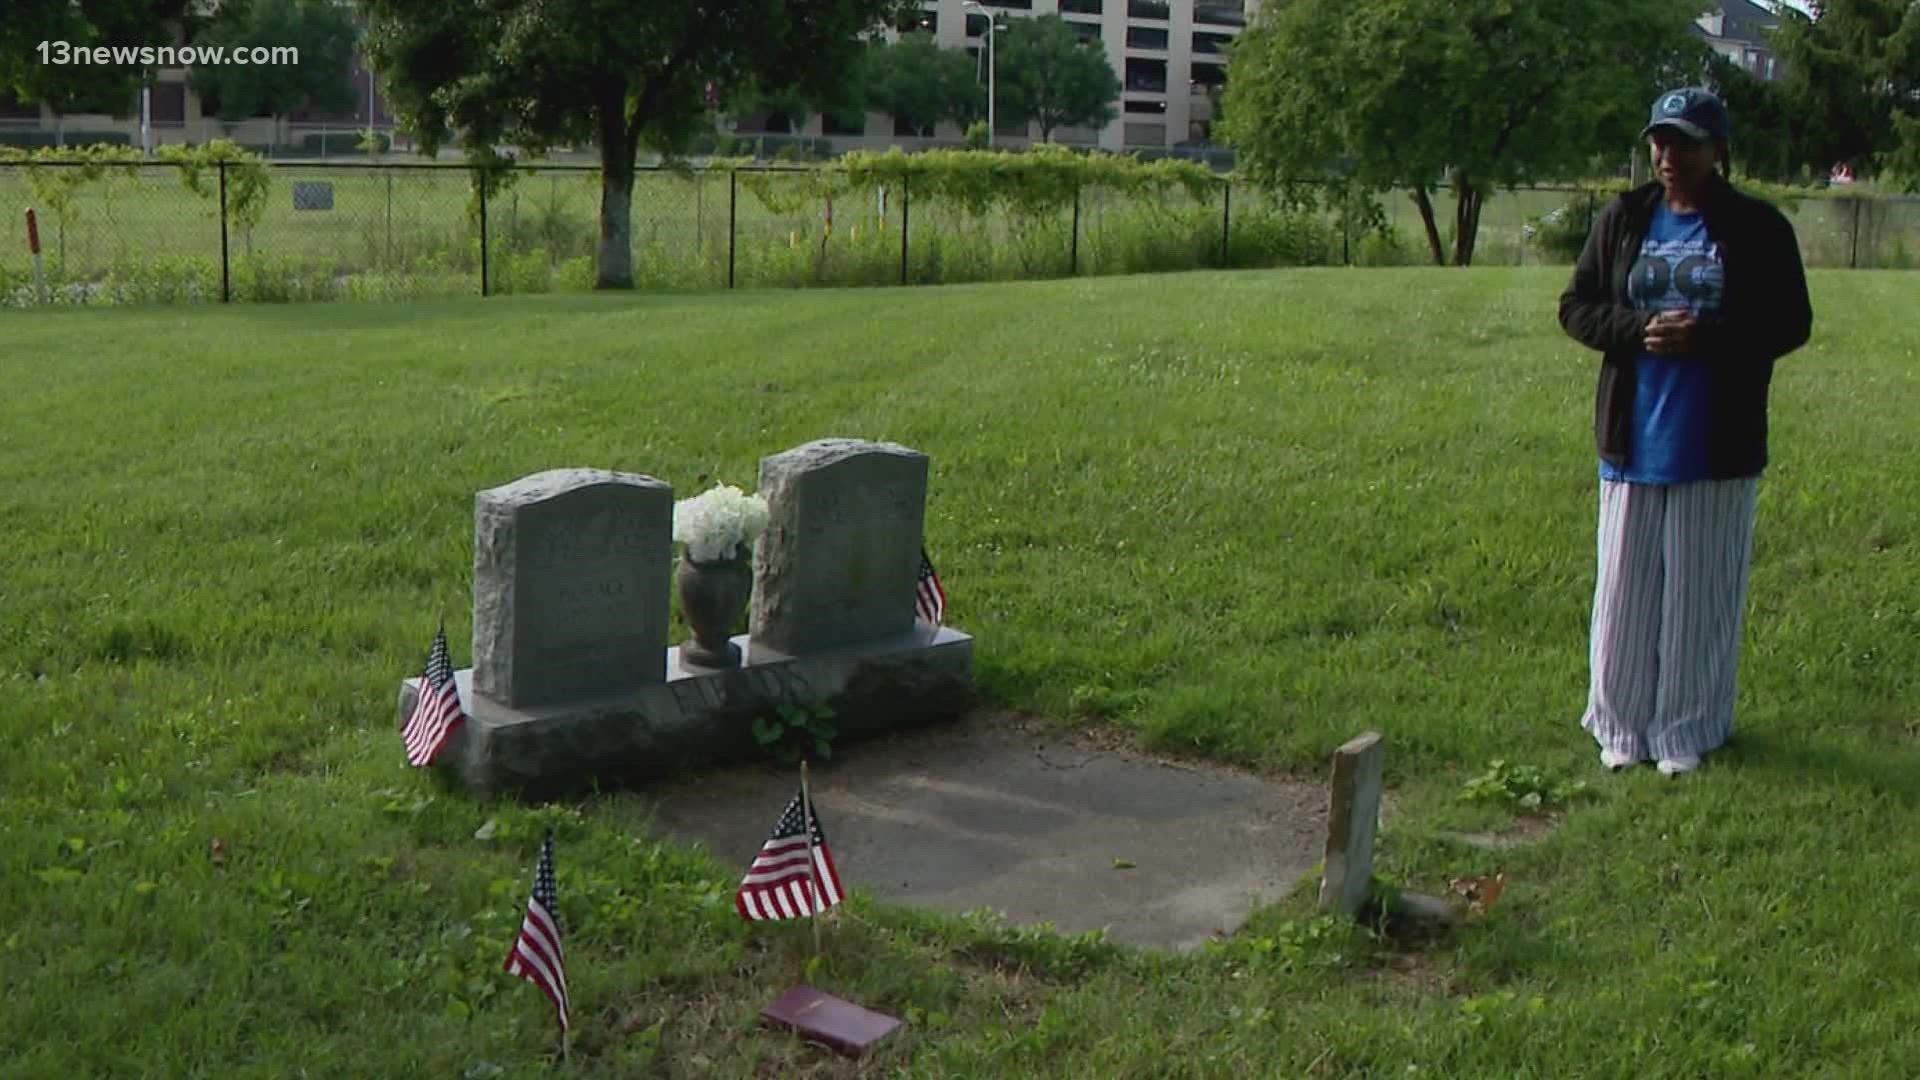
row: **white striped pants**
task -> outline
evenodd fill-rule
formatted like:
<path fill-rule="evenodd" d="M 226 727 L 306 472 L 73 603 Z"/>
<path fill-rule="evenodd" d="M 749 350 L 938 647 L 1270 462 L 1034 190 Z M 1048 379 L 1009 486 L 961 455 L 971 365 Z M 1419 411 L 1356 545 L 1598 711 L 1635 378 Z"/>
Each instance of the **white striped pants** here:
<path fill-rule="evenodd" d="M 1758 477 L 1667 486 L 1643 485 L 1601 480 L 1597 579 L 1591 626 L 1589 699 L 1581 724 L 1603 748 L 1643 760 L 1703 754 L 1722 745 L 1732 733 L 1737 668 L 1751 554 Z"/>

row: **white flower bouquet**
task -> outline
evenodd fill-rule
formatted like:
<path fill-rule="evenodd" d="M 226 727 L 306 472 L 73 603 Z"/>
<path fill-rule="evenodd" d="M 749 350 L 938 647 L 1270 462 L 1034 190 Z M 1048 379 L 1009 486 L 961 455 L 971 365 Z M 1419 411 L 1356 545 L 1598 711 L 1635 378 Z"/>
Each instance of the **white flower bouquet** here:
<path fill-rule="evenodd" d="M 746 494 L 736 486 L 716 484 L 713 488 L 697 496 L 675 502 L 673 521 L 673 540 L 685 544 L 689 557 L 696 562 L 720 561 L 746 554 L 737 550 L 743 545 L 749 547 L 767 529 L 769 513 L 764 496 Z"/>

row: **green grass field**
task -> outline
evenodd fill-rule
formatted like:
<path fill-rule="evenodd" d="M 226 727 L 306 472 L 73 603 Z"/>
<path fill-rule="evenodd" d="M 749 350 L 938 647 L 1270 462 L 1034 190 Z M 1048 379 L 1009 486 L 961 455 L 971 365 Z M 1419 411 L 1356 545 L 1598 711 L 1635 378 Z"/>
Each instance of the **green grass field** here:
<path fill-rule="evenodd" d="M 632 199 L 636 282 L 645 289 L 703 290 L 727 286 L 730 269 L 737 285 L 896 284 L 900 279 L 902 219 L 911 220 L 907 257 L 910 280 L 925 284 L 1064 276 L 1076 265 L 1086 275 L 1193 268 L 1218 263 L 1222 211 L 1217 196 L 1209 206 L 1176 199 L 1164 205 L 1097 190 L 1085 194 L 1077 252 L 1070 209 L 1025 222 L 1000 213 L 977 218 L 944 199 L 902 197 L 898 189 L 839 200 L 828 235 L 824 199 L 768 205 L 758 188 L 784 201 L 806 181 L 800 173 L 742 170 L 736 184 L 724 173 L 641 172 Z M 229 223 L 229 258 L 241 270 L 238 299 L 427 298 L 475 294 L 479 289 L 479 224 L 465 175 L 457 169 L 384 169 L 275 166 L 263 214 L 250 231 Z M 47 273 L 56 282 L 103 281 L 136 288 L 142 299 L 180 299 L 182 277 L 195 281 L 197 298 L 219 297 L 221 237 L 217 193 L 200 198 L 185 190 L 171 167 L 146 167 L 131 175 L 113 171 L 80 190 L 67 223 L 41 210 Z M 526 174 L 488 203 L 489 277 L 493 292 L 586 290 L 592 282 L 601 196 L 597 172 L 550 168 Z M 1235 261 L 1249 265 L 1339 260 L 1338 237 L 1323 226 L 1311 245 L 1293 244 L 1284 252 L 1243 237 Z M 0 207 L 16 218 L 36 200 L 25 170 L 0 166 Z M 0 287 L 21 288 L 32 270 L 27 248 L 21 244 L 0 247 Z M 295 208 L 295 185 L 326 185 L 333 201 L 328 208 Z M 1258 228 L 1257 200 L 1241 193 L 1242 223 Z"/>
<path fill-rule="evenodd" d="M 0 864 L 0 1039 L 6 1076 L 852 1076 L 839 1060 L 758 1028 L 756 1011 L 799 977 L 913 1022 L 870 1071 L 902 1076 L 1910 1076 L 1920 1071 L 1920 875 L 1920 472 L 1920 338 L 1902 273 L 1815 272 L 1815 338 L 1775 378 L 1772 467 L 1763 481 L 1736 741 L 1691 778 L 1604 774 L 1576 720 L 1583 702 L 1596 480 L 1589 427 L 1595 358 L 1562 336 L 1552 315 L 1562 269 L 1211 272 L 918 289 L 541 296 L 419 304 L 11 312 L 0 344 Z M 821 963 L 803 927 L 749 928 L 728 903 L 742 869 L 657 840 L 632 792 L 546 807 L 477 805 L 404 766 L 393 714 L 396 682 L 418 670 L 442 607 L 457 666 L 467 656 L 473 492 L 540 469 L 581 464 L 651 473 L 690 495 L 708 478 L 752 486 L 759 457 L 828 434 L 897 440 L 931 455 L 928 543 L 997 706 L 1112 729 L 1161 750 L 1323 779 L 1331 748 L 1367 727 L 1386 734 L 1392 799 L 1376 871 L 1392 885 L 1439 893 L 1460 875 L 1507 874 L 1498 906 L 1452 937 L 1418 946 L 1316 918 L 1303 890 L 1215 949 L 1175 958 L 855 900 L 830 919 Z M 522 912 L 541 829 L 555 826 L 577 1020 L 571 1060 L 552 1068 L 553 1015 L 536 989 L 499 971 Z M 1455 844 L 1445 830 L 1523 828 L 1517 803 L 1462 799 L 1498 758 L 1513 796 L 1585 782 L 1535 843 L 1495 853 Z"/>
<path fill-rule="evenodd" d="M 943 200 L 889 194 L 885 206 L 873 192 L 839 200 L 828 235 L 824 200 L 779 201 L 807 183 L 803 173 L 744 170 L 735 184 L 725 172 L 642 172 L 633 199 L 635 274 L 643 289 L 693 291 L 738 286 L 881 285 L 900 282 L 902 217 L 910 220 L 906 259 L 909 282 L 947 284 L 1179 270 L 1284 267 L 1347 263 L 1367 266 L 1421 264 L 1428 260 L 1423 224 L 1411 200 L 1399 194 L 1384 199 L 1389 235 L 1345 235 L 1326 214 L 1285 214 L 1247 184 L 1234 185 L 1231 208 L 1178 196 L 1164 204 L 1097 189 L 1084 193 L 1078 232 L 1070 209 L 1023 221 L 1001 211 L 978 218 Z M 480 231 L 466 175 L 456 168 L 393 168 L 279 164 L 269 169 L 270 187 L 257 226 L 228 229 L 229 291 L 240 301 L 458 298 L 480 291 Z M 186 190 L 171 167 L 113 170 L 79 189 L 67 218 L 40 207 L 47 273 L 55 288 L 94 286 L 88 303 L 210 301 L 221 296 L 221 233 L 216 183 L 202 197 Z M 600 199 L 598 173 L 575 167 L 532 170 L 488 203 L 490 292 L 587 291 L 592 284 Z M 1859 204 L 1807 197 L 1790 206 L 1809 266 L 1907 268 L 1920 264 L 1920 201 L 1887 197 Z M 1482 266 L 1557 265 L 1572 261 L 1535 235 L 1543 216 L 1560 210 L 1585 229 L 1588 200 L 1575 192 L 1527 189 L 1498 194 L 1485 205 L 1474 261 Z M 0 305 L 25 294 L 32 266 L 25 243 L 0 243 Z M 39 199 L 22 167 L 0 165 L 0 211 L 16 222 Z M 326 185 L 333 201 L 326 209 L 296 207 L 296 185 Z M 1443 192 L 1434 205 L 1444 244 L 1451 244 L 1453 203 Z M 1219 239 L 1227 217 L 1234 236 L 1223 257 Z M 777 198 L 771 205 L 755 190 L 762 185 Z"/>

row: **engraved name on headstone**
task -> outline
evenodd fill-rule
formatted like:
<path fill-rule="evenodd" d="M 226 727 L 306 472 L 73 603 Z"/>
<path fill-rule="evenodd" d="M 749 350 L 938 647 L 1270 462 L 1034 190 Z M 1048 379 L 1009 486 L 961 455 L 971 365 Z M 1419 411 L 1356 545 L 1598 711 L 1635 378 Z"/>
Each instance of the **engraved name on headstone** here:
<path fill-rule="evenodd" d="M 671 557 L 672 489 L 651 477 L 593 469 L 560 469 L 534 474 L 476 496 L 474 587 L 474 690 L 514 708 L 559 703 L 665 682 Z"/>

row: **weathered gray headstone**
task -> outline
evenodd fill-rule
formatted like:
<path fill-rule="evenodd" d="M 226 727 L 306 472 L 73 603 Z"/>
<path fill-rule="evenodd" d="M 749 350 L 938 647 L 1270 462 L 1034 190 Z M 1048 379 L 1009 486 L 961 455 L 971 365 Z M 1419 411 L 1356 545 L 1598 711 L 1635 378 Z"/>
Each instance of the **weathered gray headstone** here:
<path fill-rule="evenodd" d="M 672 552 L 672 489 L 667 483 L 645 476 L 594 469 L 560 469 L 538 473 L 476 494 L 475 516 L 473 656 L 475 691 L 511 707 L 551 704 L 622 692 L 665 681 Z"/>
<path fill-rule="evenodd" d="M 1356 915 L 1367 901 L 1371 886 L 1373 849 L 1382 795 L 1384 748 L 1380 734 L 1368 731 L 1335 750 L 1319 910 L 1350 916 Z"/>
<path fill-rule="evenodd" d="M 836 438 L 819 440 L 762 459 L 757 485 L 769 505 L 769 526 L 756 546 L 749 656 L 756 650 L 794 656 L 911 633 L 915 620 L 915 593 L 922 549 L 929 460 L 923 453 L 895 444 Z"/>

